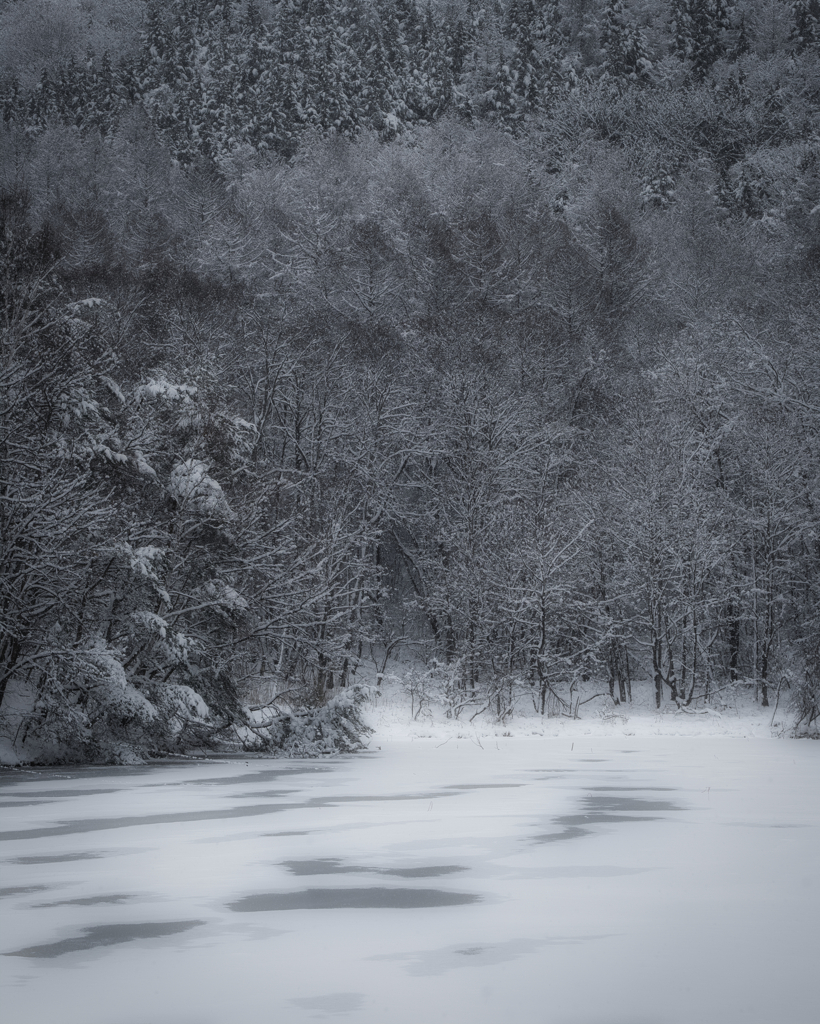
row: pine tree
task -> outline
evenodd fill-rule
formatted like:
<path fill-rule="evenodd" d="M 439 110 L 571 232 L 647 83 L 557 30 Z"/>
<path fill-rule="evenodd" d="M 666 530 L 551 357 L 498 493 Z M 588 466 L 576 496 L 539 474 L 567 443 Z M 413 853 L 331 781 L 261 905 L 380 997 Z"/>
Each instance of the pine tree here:
<path fill-rule="evenodd" d="M 300 36 L 296 50 L 298 67 L 301 73 L 301 92 L 300 101 L 305 125 L 325 131 L 351 135 L 355 130 L 348 93 L 347 68 L 351 55 L 345 39 L 345 13 L 334 0 L 308 0 L 301 8 L 299 19 Z"/>
<path fill-rule="evenodd" d="M 445 27 L 438 23 L 429 4 L 423 17 L 415 23 L 411 39 L 410 76 L 405 96 L 413 118 L 430 123 L 449 106 L 452 94 L 453 74 L 450 59 L 450 41 Z"/>
<path fill-rule="evenodd" d="M 631 21 L 624 5 L 624 0 L 607 0 L 603 15 L 602 34 L 603 47 L 605 55 L 603 69 L 608 76 L 619 82 L 644 83 L 648 80 L 651 67 L 642 33 Z"/>
<path fill-rule="evenodd" d="M 317 64 L 312 85 L 315 105 L 321 127 L 329 132 L 350 137 L 354 135 L 358 127 L 349 95 L 348 71 L 356 59 L 345 44 L 342 26 L 335 22 L 330 25 L 324 41 L 324 59 Z M 354 78 L 359 76 L 354 70 Z"/>
<path fill-rule="evenodd" d="M 506 126 L 512 126 L 518 119 L 518 109 L 516 85 L 516 77 L 509 61 L 505 60 L 503 53 L 499 54 L 494 82 L 487 97 L 490 115 Z"/>
<path fill-rule="evenodd" d="M 240 106 L 243 112 L 242 138 L 257 151 L 265 151 L 275 146 L 277 121 L 275 105 L 272 101 L 274 90 L 273 73 L 275 54 L 270 32 L 262 21 L 258 8 L 252 1 L 246 9 L 244 19 L 240 21 L 236 46 L 237 82 L 234 102 Z"/>
<path fill-rule="evenodd" d="M 2 111 L 2 119 L 3 123 L 7 123 L 20 117 L 22 101 L 21 91 L 19 81 L 16 76 L 10 81 L 0 84 L 0 111 Z"/>
<path fill-rule="evenodd" d="M 469 86 L 470 78 L 475 72 L 478 60 L 477 45 L 483 11 L 476 11 L 475 0 L 467 0 L 467 8 L 454 24 L 450 23 L 446 26 L 447 46 L 447 63 L 452 82 L 453 100 L 461 112 L 468 115 L 472 112 L 472 92 Z"/>
<path fill-rule="evenodd" d="M 405 82 L 397 72 L 391 60 L 391 52 L 397 61 L 401 59 L 397 33 L 388 16 L 388 33 L 384 28 L 381 20 L 374 11 L 369 11 L 356 35 L 357 50 L 362 56 L 363 87 L 362 94 L 362 106 L 369 123 L 380 130 L 385 137 L 391 137 L 409 118 L 404 93 Z"/>
<path fill-rule="evenodd" d="M 557 3 L 552 0 L 512 0 L 508 13 L 508 32 L 514 47 L 511 65 L 519 104 L 524 114 L 529 114 L 548 104 L 549 99 L 559 86 L 561 78 L 561 66 L 565 52 L 564 40 L 558 28 L 560 17 Z"/>
<path fill-rule="evenodd" d="M 28 100 L 25 119 L 27 124 L 36 128 L 44 128 L 58 110 L 56 94 L 57 88 L 50 75 L 48 69 L 44 67 L 38 85 L 31 93 Z"/>
<path fill-rule="evenodd" d="M 123 105 L 118 76 L 107 50 L 99 61 L 92 59 L 89 63 L 88 102 L 88 119 L 91 124 L 104 134 L 110 133 L 114 128 Z"/>
<path fill-rule="evenodd" d="M 455 25 L 450 27 L 448 38 L 451 70 L 454 80 L 458 82 L 466 68 L 474 43 L 474 37 L 464 19 L 459 18 Z"/>
<path fill-rule="evenodd" d="M 557 0 L 547 0 L 541 4 L 538 18 L 536 22 L 535 36 L 539 54 L 540 88 L 540 101 L 543 106 L 548 107 L 553 98 L 559 94 L 566 86 L 566 78 L 565 60 L 567 53 L 567 41 L 560 28 L 561 14 Z"/>
<path fill-rule="evenodd" d="M 79 125 L 83 123 L 86 104 L 86 69 L 76 61 L 73 54 L 67 62 L 59 67 L 54 85 L 54 107 L 60 118 L 67 123 Z"/>
<path fill-rule="evenodd" d="M 294 0 L 287 0 L 280 5 L 272 40 L 271 55 L 274 61 L 270 77 L 273 91 L 268 100 L 276 134 L 275 148 L 288 157 L 295 152 L 299 137 L 304 127 L 304 114 L 302 105 L 303 75 L 299 65 L 300 57 L 300 7 Z"/>
<path fill-rule="evenodd" d="M 539 4 L 534 0 L 512 0 L 509 10 L 510 32 L 515 48 L 511 63 L 516 93 L 519 98 L 524 112 L 531 112 L 540 105 L 541 86 L 543 73 L 541 54 L 538 47 L 538 29 L 541 13 Z"/>
<path fill-rule="evenodd" d="M 695 78 L 703 79 L 714 63 L 725 51 L 724 33 L 731 25 L 729 0 L 672 0 L 672 13 L 674 25 L 674 35 L 673 50 L 679 58 L 690 61 Z"/>
<path fill-rule="evenodd" d="M 139 64 L 140 92 L 145 93 L 164 84 L 171 86 L 175 84 L 178 69 L 177 48 L 177 41 L 175 37 L 175 27 L 167 13 L 166 6 L 159 0 L 149 0 L 146 9 L 145 18 L 141 36 L 143 54 Z"/>
<path fill-rule="evenodd" d="M 344 84 L 345 100 L 351 135 L 355 133 L 369 122 L 367 109 L 369 101 L 367 95 L 368 84 L 366 74 L 365 61 L 366 49 L 363 45 L 363 38 L 361 27 L 365 12 L 360 0 L 337 0 L 336 16 L 338 28 L 337 51 L 340 73 Z"/>
<path fill-rule="evenodd" d="M 791 23 L 790 37 L 798 51 L 802 51 L 808 47 L 815 46 L 820 42 L 820 0 L 794 0 L 790 5 Z"/>
<path fill-rule="evenodd" d="M 745 12 L 741 12 L 740 19 L 737 29 L 737 35 L 734 44 L 728 54 L 728 58 L 732 61 L 736 61 L 742 56 L 750 52 L 752 42 L 754 34 L 747 22 Z"/>

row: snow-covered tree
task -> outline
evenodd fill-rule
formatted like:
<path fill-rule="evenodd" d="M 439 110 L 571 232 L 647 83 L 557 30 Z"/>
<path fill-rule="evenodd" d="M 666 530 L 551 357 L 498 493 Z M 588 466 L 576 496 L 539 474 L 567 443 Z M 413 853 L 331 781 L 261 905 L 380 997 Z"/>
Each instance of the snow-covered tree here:
<path fill-rule="evenodd" d="M 794 0 L 790 5 L 791 23 L 790 35 L 797 49 L 800 50 L 817 45 L 820 40 L 820 3 L 816 0 Z"/>
<path fill-rule="evenodd" d="M 608 0 L 603 12 L 602 39 L 605 56 L 603 71 L 617 81 L 640 84 L 648 81 L 652 65 L 649 58 L 642 34 L 636 25 L 632 23 L 623 0 Z"/>
<path fill-rule="evenodd" d="M 725 31 L 731 27 L 731 8 L 729 0 L 672 0 L 672 15 L 674 30 L 673 51 L 679 58 L 690 62 L 694 73 L 699 78 L 704 77 L 716 60 L 725 52 Z"/>

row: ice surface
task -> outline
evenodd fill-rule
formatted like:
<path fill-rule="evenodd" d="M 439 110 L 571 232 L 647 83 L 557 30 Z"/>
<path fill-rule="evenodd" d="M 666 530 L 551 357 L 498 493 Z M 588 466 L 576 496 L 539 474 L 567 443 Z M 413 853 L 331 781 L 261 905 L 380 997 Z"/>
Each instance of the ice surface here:
<path fill-rule="evenodd" d="M 820 845 L 820 743 L 729 737 L 584 736 L 578 729 L 572 736 L 424 738 L 380 742 L 382 750 L 323 762 L 250 760 L 170 762 L 142 768 L 13 770 L 1 773 L 0 1006 L 10 1024 L 299 1024 L 320 1019 L 370 1024 L 812 1024 L 820 1018 L 816 979 L 820 909 L 817 862 Z"/>

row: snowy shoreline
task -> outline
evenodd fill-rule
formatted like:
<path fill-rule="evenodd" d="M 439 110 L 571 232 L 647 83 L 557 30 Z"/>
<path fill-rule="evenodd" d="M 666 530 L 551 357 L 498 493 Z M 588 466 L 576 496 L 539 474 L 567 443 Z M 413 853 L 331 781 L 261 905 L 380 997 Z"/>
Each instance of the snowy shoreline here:
<path fill-rule="evenodd" d="M 390 744 L 409 742 L 442 745 L 453 740 L 467 740 L 479 746 L 485 743 L 501 743 L 517 739 L 562 738 L 572 741 L 592 737 L 613 737 L 787 739 L 794 738 L 792 714 L 784 700 L 774 707 L 762 707 L 742 687 L 734 688 L 729 699 L 717 707 L 679 708 L 667 701 L 658 710 L 654 705 L 648 687 L 637 689 L 632 703 L 615 705 L 606 697 L 599 697 L 587 705 L 579 717 L 543 715 L 528 707 L 500 721 L 486 709 L 481 714 L 471 707 L 464 708 L 460 717 L 447 717 L 444 707 L 434 703 L 416 713 L 399 680 L 380 690 L 371 685 L 365 687 L 368 696 L 357 708 L 362 720 L 371 732 L 363 738 L 364 750 L 374 751 Z M 232 748 L 228 745 L 221 749 L 191 748 L 168 756 L 219 758 L 298 757 L 305 756 L 297 752 Z M 44 763 L 37 758 L 27 759 L 14 750 L 7 737 L 0 737 L 0 768 Z M 248 729 L 237 734 L 240 742 L 254 738 Z"/>
<path fill-rule="evenodd" d="M 503 723 L 477 718 L 473 720 L 447 719 L 442 716 L 413 720 L 406 708 L 389 703 L 367 705 L 363 717 L 373 732 L 368 747 L 374 749 L 387 744 L 406 741 L 442 743 L 455 739 L 467 739 L 479 743 L 523 738 L 648 737 L 723 737 L 756 739 L 789 738 L 790 717 L 780 711 L 774 717 L 771 708 L 754 708 L 688 711 L 672 707 L 659 710 L 631 706 L 576 719 L 565 717 L 517 716 Z"/>

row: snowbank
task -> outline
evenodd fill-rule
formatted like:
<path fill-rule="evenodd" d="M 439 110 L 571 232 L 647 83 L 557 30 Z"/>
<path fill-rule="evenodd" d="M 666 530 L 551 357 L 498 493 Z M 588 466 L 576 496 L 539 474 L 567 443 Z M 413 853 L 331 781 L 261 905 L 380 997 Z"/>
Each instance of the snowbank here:
<path fill-rule="evenodd" d="M 710 737 L 767 738 L 788 736 L 792 723 L 790 714 L 783 705 L 766 708 L 755 702 L 752 694 L 739 687 L 727 694 L 719 707 L 678 708 L 669 701 L 656 710 L 650 696 L 636 692 L 632 703 L 614 706 L 608 699 L 601 699 L 583 709 L 579 718 L 542 716 L 526 709 L 500 723 L 487 712 L 471 719 L 469 709 L 456 719 L 446 717 L 441 708 L 432 707 L 415 717 L 411 712 L 410 702 L 398 686 L 373 692 L 362 716 L 374 732 L 369 747 L 409 740 L 442 743 L 455 738 L 466 738 L 478 743 L 503 737 L 561 737 L 569 739 L 587 737 Z"/>

